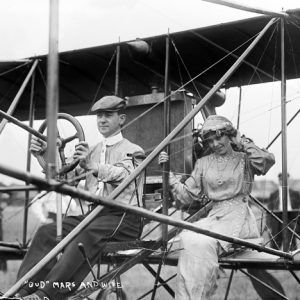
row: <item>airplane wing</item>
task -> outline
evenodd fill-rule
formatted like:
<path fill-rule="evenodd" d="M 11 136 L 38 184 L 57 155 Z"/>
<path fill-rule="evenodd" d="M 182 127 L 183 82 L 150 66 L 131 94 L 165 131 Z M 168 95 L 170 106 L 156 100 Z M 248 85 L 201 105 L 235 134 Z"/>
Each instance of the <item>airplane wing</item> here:
<path fill-rule="evenodd" d="M 200 98 L 204 96 L 207 92 L 230 67 L 267 23 L 271 17 L 260 16 L 258 17 L 170 34 L 170 78 L 172 90 L 176 90 L 194 77 L 198 76 L 195 80 L 186 85 L 184 88 Z M 83 115 L 88 113 L 93 101 L 106 94 L 114 94 L 115 78 L 116 44 L 110 44 L 101 46 L 70 51 L 60 53 L 60 111 L 76 115 Z M 120 47 L 120 93 L 123 97 L 136 95 L 149 94 L 154 86 L 163 91 L 165 60 L 165 40 L 166 34 L 122 43 Z M 280 80 L 280 23 L 276 22 L 266 34 L 240 67 L 225 84 L 224 88 Z M 286 20 L 286 32 L 285 36 L 286 50 L 286 79 L 299 78 L 297 67 L 300 62 L 300 40 L 299 22 L 300 10 L 291 11 L 294 17 Z M 19 87 L 29 70 L 30 64 L 17 68 L 13 63 L 10 65 L 13 71 L 7 72 L 9 64 L 0 62 L 0 82 L 1 104 L 2 110 L 7 110 Z M 40 60 L 35 79 L 36 118 L 45 118 L 45 89 L 47 56 L 31 57 Z M 28 85 L 15 112 L 15 116 L 23 120 L 28 118 L 30 87 Z M 220 93 L 212 101 L 220 104 L 224 97 Z"/>

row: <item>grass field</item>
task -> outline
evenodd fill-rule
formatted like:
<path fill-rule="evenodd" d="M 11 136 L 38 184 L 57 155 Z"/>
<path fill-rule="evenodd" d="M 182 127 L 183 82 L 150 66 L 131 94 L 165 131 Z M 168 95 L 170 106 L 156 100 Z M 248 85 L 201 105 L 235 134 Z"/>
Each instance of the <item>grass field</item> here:
<path fill-rule="evenodd" d="M 154 281 L 153 277 L 142 265 L 137 265 L 121 276 L 122 286 L 126 293 L 129 300 L 135 299 L 145 293 L 152 288 Z M 5 241 L 22 241 L 22 229 L 23 211 L 21 207 L 12 206 L 6 208 L 3 213 L 4 217 L 3 224 Z M 245 299 L 250 300 L 260 299 L 253 288 L 249 279 L 238 271 L 234 273 L 233 280 L 228 299 L 231 300 Z M 286 293 L 287 297 L 291 300 L 300 300 L 300 286 L 289 272 L 285 271 L 270 271 L 281 283 Z M 7 261 L 7 272 L 0 271 L 0 291 L 5 291 L 14 283 L 17 271 L 21 262 L 19 261 Z M 226 272 L 221 273 L 221 277 L 217 291 L 210 299 L 215 300 L 224 299 L 230 272 L 226 270 Z M 32 237 L 39 224 L 33 214 L 29 215 L 28 237 Z M 162 269 L 162 277 L 165 279 L 176 273 L 176 267 L 164 266 Z M 156 299 L 160 299 L 165 300 L 172 299 L 168 293 L 162 288 L 158 288 Z M 174 278 L 170 282 L 170 286 L 174 288 L 176 283 Z M 300 271 L 295 273 L 300 277 Z M 152 297 L 148 296 L 144 299 L 149 299 Z"/>

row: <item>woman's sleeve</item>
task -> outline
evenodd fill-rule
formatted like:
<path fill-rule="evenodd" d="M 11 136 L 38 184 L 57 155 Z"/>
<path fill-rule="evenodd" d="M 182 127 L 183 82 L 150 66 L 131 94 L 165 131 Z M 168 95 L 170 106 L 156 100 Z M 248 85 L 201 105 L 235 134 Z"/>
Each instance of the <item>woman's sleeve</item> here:
<path fill-rule="evenodd" d="M 248 159 L 253 175 L 265 175 L 268 171 L 275 163 L 275 159 L 274 154 L 271 153 L 264 149 L 262 149 L 255 145 L 252 140 L 248 139 L 249 138 L 242 137 L 242 141 L 241 143 L 243 147 L 244 151 L 248 157 Z"/>
<path fill-rule="evenodd" d="M 172 194 L 173 194 L 174 198 L 184 204 L 187 204 L 193 201 L 200 201 L 201 186 L 201 179 L 202 181 L 200 169 L 199 160 L 198 160 L 193 171 L 188 179 L 183 183 L 181 183 L 179 179 L 171 172 L 170 173 L 169 182 Z"/>

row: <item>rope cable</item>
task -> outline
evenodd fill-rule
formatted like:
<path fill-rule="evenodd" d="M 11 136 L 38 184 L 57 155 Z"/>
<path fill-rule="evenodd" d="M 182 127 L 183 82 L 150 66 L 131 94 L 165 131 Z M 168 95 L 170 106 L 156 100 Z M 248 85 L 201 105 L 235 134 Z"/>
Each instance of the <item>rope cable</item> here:
<path fill-rule="evenodd" d="M 31 63 L 33 61 L 27 61 L 20 65 L 15 67 L 12 67 L 12 68 L 1 73 L 0 72 L 0 76 L 2 76 L 9 73 L 14 71 L 27 65 Z"/>
<path fill-rule="evenodd" d="M 247 85 L 250 85 L 255 74 L 261 61 L 264 56 L 267 49 L 272 39 L 275 32 L 276 30 L 278 33 L 278 22 L 277 22 L 273 29 L 269 38 L 257 63 L 249 80 Z M 272 76 L 273 82 L 274 80 L 274 74 L 273 72 Z M 275 51 L 277 45 L 275 43 Z M 276 56 L 276 51 L 275 54 Z"/>
<path fill-rule="evenodd" d="M 176 55 L 176 59 L 179 72 L 180 77 L 181 85 L 183 85 L 183 80 L 182 75 L 180 70 L 180 66 L 178 60 L 178 56 L 181 62 L 184 67 L 185 70 L 189 77 L 190 80 L 192 77 L 178 49 L 173 39 L 171 37 L 170 40 L 174 48 Z M 202 99 L 202 97 L 194 81 L 192 81 L 192 83 L 200 99 Z"/>
<path fill-rule="evenodd" d="M 91 108 L 95 102 L 97 98 L 99 92 L 102 86 L 102 84 L 108 72 L 115 57 L 117 52 L 117 49 L 115 49 L 115 50 L 108 64 L 108 65 L 101 78 L 99 84 L 97 88 L 93 99 L 89 109 L 87 113 L 87 115 L 90 114 L 91 110 Z"/>

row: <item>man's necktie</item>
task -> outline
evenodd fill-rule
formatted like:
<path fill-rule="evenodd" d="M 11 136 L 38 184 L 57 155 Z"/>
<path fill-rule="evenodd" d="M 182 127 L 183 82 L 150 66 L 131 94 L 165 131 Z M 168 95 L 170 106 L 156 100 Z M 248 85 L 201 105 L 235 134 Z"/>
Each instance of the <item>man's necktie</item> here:
<path fill-rule="evenodd" d="M 100 153 L 100 158 L 99 163 L 102 164 L 106 164 L 106 154 L 107 146 L 112 146 L 122 141 L 123 139 L 122 133 L 120 131 L 118 134 L 111 136 L 108 137 L 103 139 L 101 148 Z M 99 181 L 98 184 L 96 192 L 97 195 L 103 195 L 104 185 L 104 183 Z"/>
<path fill-rule="evenodd" d="M 105 164 L 106 148 L 106 139 L 104 139 L 102 143 L 102 145 L 100 155 L 100 164 Z M 101 180 L 100 182 L 99 180 L 97 189 L 96 194 L 101 196 L 103 194 L 104 184 Z"/>

